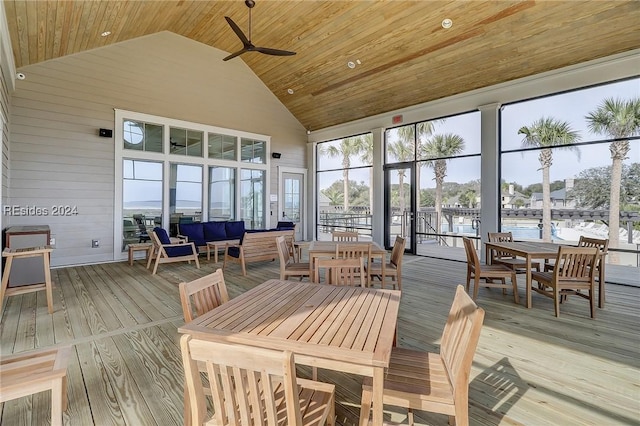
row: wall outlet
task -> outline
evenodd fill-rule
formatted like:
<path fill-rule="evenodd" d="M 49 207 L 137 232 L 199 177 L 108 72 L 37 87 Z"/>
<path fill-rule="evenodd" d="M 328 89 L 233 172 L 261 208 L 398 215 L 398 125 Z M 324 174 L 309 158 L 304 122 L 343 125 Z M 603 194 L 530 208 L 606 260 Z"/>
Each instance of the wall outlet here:
<path fill-rule="evenodd" d="M 92 240 L 92 242 L 91 247 L 94 248 L 99 248 L 100 244 L 100 241 L 96 239 Z"/>

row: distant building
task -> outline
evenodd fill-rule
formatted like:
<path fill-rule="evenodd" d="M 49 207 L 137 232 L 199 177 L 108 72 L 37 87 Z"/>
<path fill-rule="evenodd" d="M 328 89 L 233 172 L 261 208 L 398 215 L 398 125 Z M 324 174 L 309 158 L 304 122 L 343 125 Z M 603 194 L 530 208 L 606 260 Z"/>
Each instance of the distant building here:
<path fill-rule="evenodd" d="M 553 191 L 550 193 L 551 209 L 576 209 L 576 202 L 571 195 L 571 191 L 574 186 L 574 179 L 566 179 L 564 188 Z M 543 208 L 542 192 L 534 192 L 530 198 L 530 208 L 539 209 Z"/>

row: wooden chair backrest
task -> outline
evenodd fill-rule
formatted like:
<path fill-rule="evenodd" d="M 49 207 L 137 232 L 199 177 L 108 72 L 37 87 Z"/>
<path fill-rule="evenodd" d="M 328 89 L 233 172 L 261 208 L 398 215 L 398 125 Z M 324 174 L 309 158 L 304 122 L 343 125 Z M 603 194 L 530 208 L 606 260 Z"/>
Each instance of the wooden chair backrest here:
<path fill-rule="evenodd" d="M 598 259 L 596 265 L 600 268 L 600 264 L 606 262 L 606 256 L 608 252 L 609 239 L 598 239 L 581 236 L 577 247 L 594 247 L 599 250 L 599 254 Z"/>
<path fill-rule="evenodd" d="M 285 269 L 283 268 L 292 261 L 292 256 L 290 251 L 290 247 L 286 240 L 284 236 L 279 236 L 275 238 L 278 251 L 280 261 L 280 265 L 281 269 Z"/>
<path fill-rule="evenodd" d="M 464 245 L 468 265 L 474 270 L 480 270 L 480 262 L 472 240 L 466 237 L 462 237 Z"/>
<path fill-rule="evenodd" d="M 215 425 L 277 425 L 277 406 L 283 397 L 286 407 L 286 416 L 290 425 L 303 425 L 298 394 L 294 357 L 291 351 L 283 352 L 236 344 L 232 345 L 196 339 L 189 335 L 184 335 L 181 339 L 181 348 L 193 424 L 201 425 L 206 422 L 207 409 L 202 382 L 197 362 L 206 363 L 206 370 L 213 401 Z M 278 387 L 278 395 L 274 394 Z"/>
<path fill-rule="evenodd" d="M 397 235 L 396 237 L 393 248 L 391 253 L 390 262 L 393 265 L 398 269 L 400 269 L 401 264 L 404 253 L 405 247 L 405 239 Z"/>
<path fill-rule="evenodd" d="M 371 255 L 371 244 L 359 244 L 341 243 L 337 243 L 336 246 L 335 258 L 340 259 L 361 258 L 370 259 Z"/>
<path fill-rule="evenodd" d="M 488 232 L 488 242 L 513 242 L 513 236 L 511 232 L 498 232 L 494 233 Z M 491 254 L 491 259 L 515 258 L 515 256 L 509 253 L 492 249 Z"/>
<path fill-rule="evenodd" d="M 554 269 L 554 278 L 556 281 L 588 282 L 593 281 L 596 261 L 599 254 L 598 248 L 594 247 L 571 247 L 561 246 L 559 249 Z"/>
<path fill-rule="evenodd" d="M 180 283 L 179 288 L 180 295 L 184 318 L 185 322 L 189 322 L 196 318 L 229 301 L 229 298 L 222 269 L 217 269 L 215 272 L 190 282 L 184 282 Z M 195 307 L 195 316 L 192 314 Z M 191 301 L 193 296 L 193 305 Z"/>
<path fill-rule="evenodd" d="M 315 260 L 314 269 L 314 282 L 320 283 L 320 271 L 325 269 L 325 281 L 327 284 L 348 286 L 365 286 L 364 281 L 364 257 L 357 257 L 359 258 L 333 259 L 321 258 Z"/>
<path fill-rule="evenodd" d="M 337 242 L 355 242 L 359 241 L 359 235 L 357 232 L 345 231 L 335 231 L 333 232 L 332 233 L 332 241 Z"/>
<path fill-rule="evenodd" d="M 150 236 L 151 236 L 151 240 L 155 251 L 156 249 L 158 253 L 163 253 L 164 257 L 168 257 L 160 240 L 155 231 L 151 231 Z"/>
<path fill-rule="evenodd" d="M 464 289 L 463 285 L 457 285 L 455 296 L 441 337 L 440 355 L 454 391 L 454 400 L 467 401 L 461 398 L 457 395 L 468 393 L 469 377 L 472 362 L 479 338 L 485 313 L 483 309 L 478 307 Z"/>

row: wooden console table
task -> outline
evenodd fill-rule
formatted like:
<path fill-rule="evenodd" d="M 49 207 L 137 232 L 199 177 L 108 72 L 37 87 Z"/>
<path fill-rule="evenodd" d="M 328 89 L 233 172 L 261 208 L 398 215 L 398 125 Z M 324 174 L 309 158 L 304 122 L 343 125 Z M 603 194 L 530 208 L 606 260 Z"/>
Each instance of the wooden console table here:
<path fill-rule="evenodd" d="M 1 256 L 7 258 L 2 278 L 0 290 L 0 317 L 2 312 L 2 307 L 5 297 L 23 294 L 42 290 L 46 290 L 48 310 L 51 315 L 53 312 L 53 305 L 52 286 L 50 270 L 50 254 L 52 250 L 51 246 L 43 246 L 39 247 L 17 248 L 15 249 L 5 248 Z M 44 282 L 8 288 L 9 279 L 11 272 L 12 263 L 14 258 L 23 258 L 36 257 L 42 255 L 44 268 Z"/>

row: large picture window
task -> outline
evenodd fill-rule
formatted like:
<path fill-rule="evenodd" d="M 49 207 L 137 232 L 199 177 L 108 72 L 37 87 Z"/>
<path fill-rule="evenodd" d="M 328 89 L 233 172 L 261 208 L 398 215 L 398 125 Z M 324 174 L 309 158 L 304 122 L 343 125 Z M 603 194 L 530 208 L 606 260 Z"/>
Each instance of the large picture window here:
<path fill-rule="evenodd" d="M 116 212 L 122 215 L 122 225 L 117 221 L 114 231 L 115 238 L 123 242 L 114 249 L 116 257 L 131 243 L 150 241 L 149 234 L 154 226 L 161 226 L 172 236 L 178 235 L 180 224 L 216 220 L 244 220 L 246 229 L 263 229 L 267 223 L 266 192 L 269 173 L 269 151 L 270 137 L 262 135 L 116 109 L 116 138 L 120 141 L 116 145 L 116 191 L 119 195 L 116 199 Z"/>
<path fill-rule="evenodd" d="M 331 239 L 331 231 L 356 231 L 365 238 L 371 238 L 371 226 L 372 178 L 373 142 L 372 133 L 347 138 L 324 142 L 317 144 L 317 175 L 318 201 L 317 236 L 318 240 Z"/>
<path fill-rule="evenodd" d="M 501 225 L 503 231 L 511 231 L 517 240 L 538 240 L 575 244 L 581 236 L 608 239 L 610 251 L 608 262 L 638 267 L 637 246 L 640 242 L 640 224 L 637 213 L 640 209 L 640 188 L 637 183 L 640 176 L 640 127 L 637 120 L 640 103 L 640 79 L 636 78 L 512 104 L 504 106 L 501 115 L 501 188 L 502 192 Z"/>

